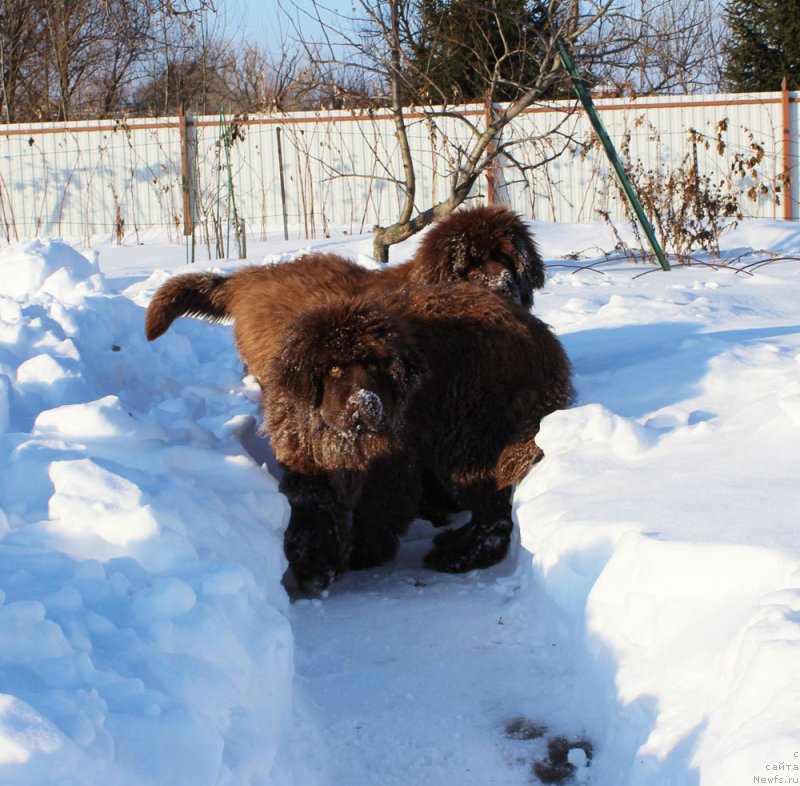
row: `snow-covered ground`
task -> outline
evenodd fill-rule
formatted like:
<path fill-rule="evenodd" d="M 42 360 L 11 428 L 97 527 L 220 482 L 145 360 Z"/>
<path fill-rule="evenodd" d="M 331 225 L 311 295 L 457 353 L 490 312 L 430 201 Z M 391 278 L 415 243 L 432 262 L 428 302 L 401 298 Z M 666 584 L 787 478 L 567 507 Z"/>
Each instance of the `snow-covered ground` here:
<path fill-rule="evenodd" d="M 280 582 L 285 564 L 281 544 L 289 510 L 272 476 L 252 458 L 270 459 L 257 435 L 258 390 L 242 373 L 228 327 L 182 319 L 152 345 L 143 338 L 143 308 L 159 284 L 185 264 L 185 249 L 157 243 L 77 249 L 58 239 L 0 249 L 0 784 L 368 786 L 514 785 L 569 778 L 596 786 L 724 786 L 800 782 L 800 260 L 778 261 L 743 273 L 735 270 L 772 252 L 800 256 L 800 226 L 776 222 L 748 222 L 725 238 L 726 269 L 698 264 L 666 273 L 626 261 L 597 262 L 615 242 L 604 226 L 535 226 L 550 272 L 533 310 L 556 328 L 574 363 L 579 398 L 571 409 L 547 417 L 539 439 L 547 455 L 514 493 L 520 540 L 504 564 L 465 576 L 440 575 L 420 568 L 432 531 L 422 521 L 412 528 L 396 561 L 380 569 L 346 575 L 324 599 L 289 602 Z M 310 244 L 250 242 L 250 262 L 289 254 Z M 368 237 L 316 243 L 370 263 Z M 414 240 L 395 250 L 399 259 L 411 253 Z"/>

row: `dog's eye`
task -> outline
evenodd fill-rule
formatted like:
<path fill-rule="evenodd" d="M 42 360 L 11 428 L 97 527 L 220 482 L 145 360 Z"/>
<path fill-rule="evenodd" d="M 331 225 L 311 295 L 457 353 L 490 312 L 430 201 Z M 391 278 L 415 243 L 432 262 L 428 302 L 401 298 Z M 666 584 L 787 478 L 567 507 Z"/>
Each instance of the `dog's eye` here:
<path fill-rule="evenodd" d="M 343 371 L 341 367 L 337 366 L 331 366 L 328 371 L 328 376 L 337 379 L 342 377 Z"/>

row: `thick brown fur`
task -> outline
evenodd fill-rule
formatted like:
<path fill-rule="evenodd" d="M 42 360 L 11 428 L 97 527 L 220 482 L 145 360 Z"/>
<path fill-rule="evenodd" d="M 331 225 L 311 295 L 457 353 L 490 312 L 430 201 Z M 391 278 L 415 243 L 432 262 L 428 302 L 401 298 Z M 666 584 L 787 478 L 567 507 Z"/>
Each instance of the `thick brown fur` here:
<path fill-rule="evenodd" d="M 163 334 L 176 318 L 183 316 L 195 316 L 216 321 L 225 319 L 228 315 L 229 304 L 228 277 L 212 273 L 193 273 L 173 278 L 160 287 L 151 301 L 146 315 L 145 332 L 148 340 L 153 340 Z"/>
<path fill-rule="evenodd" d="M 523 309 L 484 289 L 458 284 L 408 288 L 398 293 L 330 301 L 307 310 L 287 330 L 282 348 L 262 382 L 266 423 L 277 458 L 289 469 L 282 485 L 293 507 L 285 542 L 286 552 L 298 582 L 307 590 L 321 589 L 348 567 L 370 567 L 394 555 L 399 538 L 417 511 L 429 478 L 460 508 L 472 511 L 470 523 L 438 536 L 425 564 L 441 571 L 460 572 L 492 565 L 506 554 L 511 534 L 510 489 L 542 455 L 534 440 L 542 416 L 567 405 L 572 395 L 570 367 L 561 345 L 546 326 Z M 251 363 L 240 343 L 245 363 Z"/>
<path fill-rule="evenodd" d="M 544 286 L 544 265 L 535 242 L 526 225 L 519 215 L 504 206 L 476 206 L 458 210 L 438 220 L 423 236 L 415 254 L 408 262 L 386 269 L 383 273 L 387 278 L 386 284 L 391 279 L 419 284 L 428 284 L 462 280 L 489 288 L 529 309 L 533 303 L 533 291 Z"/>
<path fill-rule="evenodd" d="M 284 333 L 290 322 L 306 308 L 359 291 L 370 272 L 344 258 L 331 254 L 308 254 L 296 260 L 272 265 L 243 267 L 228 275 L 209 273 L 189 273 L 172 278 L 159 288 L 148 307 L 145 323 L 145 330 L 148 340 L 153 340 L 165 332 L 176 318 L 183 316 L 198 316 L 215 321 L 233 319 L 237 343 L 251 373 L 259 378 L 263 376 L 282 342 Z"/>
<path fill-rule="evenodd" d="M 350 296 L 359 293 L 379 294 L 395 291 L 409 283 L 425 285 L 465 281 L 494 290 L 527 308 L 533 304 L 533 291 L 544 285 L 544 267 L 534 241 L 521 218 L 508 208 L 478 206 L 457 211 L 439 220 L 425 233 L 414 256 L 405 263 L 372 271 L 334 254 L 311 253 L 292 261 L 273 265 L 244 267 L 227 276 L 213 273 L 194 273 L 178 276 L 165 283 L 156 293 L 147 311 L 145 330 L 149 341 L 161 336 L 179 316 L 195 316 L 216 321 L 232 318 L 236 325 L 252 311 L 251 307 L 264 301 L 272 305 L 273 313 L 260 315 L 258 325 L 250 325 L 241 332 L 262 344 L 264 357 L 272 356 L 275 343 L 289 320 L 304 310 L 332 296 Z"/>
<path fill-rule="evenodd" d="M 534 441 L 541 415 L 565 405 L 570 396 L 569 366 L 560 345 L 541 322 L 502 298 L 484 292 L 489 288 L 528 307 L 544 279 L 541 259 L 521 219 L 504 208 L 471 208 L 442 219 L 425 236 L 414 258 L 401 265 L 372 272 L 336 255 L 313 253 L 288 263 L 242 268 L 229 275 L 198 273 L 175 277 L 158 290 L 147 311 L 146 332 L 150 340 L 162 335 L 177 317 L 188 314 L 213 320 L 232 319 L 240 356 L 264 389 L 264 409 L 277 458 L 291 469 L 281 483 L 294 508 L 285 546 L 299 580 L 309 588 L 324 586 L 343 569 L 377 564 L 393 556 L 399 535 L 415 515 L 433 509 L 444 523 L 447 510 L 472 508 L 473 520 L 465 528 L 440 535 L 427 564 L 441 570 L 467 570 L 495 562 L 505 553 L 511 528 L 508 490 L 542 455 Z M 337 378 L 340 385 L 359 385 L 360 395 L 325 395 L 323 370 L 333 352 L 342 352 L 348 372 Z M 414 287 L 399 293 L 409 282 L 428 284 L 464 281 L 450 286 Z M 504 428 L 490 426 L 494 411 L 504 412 Z M 440 406 L 452 413 L 478 413 L 442 419 Z M 409 427 L 406 412 L 413 400 L 414 425 Z M 460 460 L 443 473 L 444 462 L 457 455 Z M 440 435 L 429 445 L 419 436 L 428 433 Z M 460 453 L 454 443 L 463 437 L 469 445 Z M 292 412 L 306 411 L 305 419 L 292 420 Z M 496 335 L 502 353 L 486 337 Z M 480 470 L 469 463 L 476 451 Z M 518 391 L 515 373 L 524 378 Z M 282 368 L 280 386 L 274 369 Z M 455 357 L 467 358 L 454 368 Z M 327 324 L 322 336 L 317 324 Z"/>

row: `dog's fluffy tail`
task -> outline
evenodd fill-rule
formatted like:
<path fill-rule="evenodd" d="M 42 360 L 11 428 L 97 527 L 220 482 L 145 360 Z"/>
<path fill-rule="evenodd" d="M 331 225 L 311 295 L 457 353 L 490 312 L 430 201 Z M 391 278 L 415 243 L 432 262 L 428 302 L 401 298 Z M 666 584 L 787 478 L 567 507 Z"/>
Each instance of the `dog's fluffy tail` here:
<path fill-rule="evenodd" d="M 172 278 L 159 288 L 148 307 L 145 323 L 146 338 L 151 341 L 162 335 L 179 316 L 193 316 L 216 321 L 222 320 L 229 316 L 230 296 L 229 277 L 223 275 L 210 273 L 191 273 Z"/>

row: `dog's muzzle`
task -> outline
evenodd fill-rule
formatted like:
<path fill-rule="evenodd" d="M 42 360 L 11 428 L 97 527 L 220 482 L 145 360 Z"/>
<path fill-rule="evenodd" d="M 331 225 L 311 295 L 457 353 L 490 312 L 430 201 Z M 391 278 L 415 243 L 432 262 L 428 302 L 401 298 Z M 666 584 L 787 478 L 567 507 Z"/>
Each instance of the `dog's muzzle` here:
<path fill-rule="evenodd" d="M 519 288 L 512 272 L 508 269 L 504 269 L 495 275 L 487 275 L 485 271 L 481 270 L 477 270 L 468 278 L 471 282 L 479 284 L 486 287 L 492 291 L 517 303 L 521 303 L 522 300 Z"/>
<path fill-rule="evenodd" d="M 364 389 L 360 389 L 352 394 L 348 400 L 349 422 L 349 429 L 357 434 L 379 430 L 385 420 L 385 413 L 382 401 L 375 392 Z"/>
<path fill-rule="evenodd" d="M 488 278 L 486 283 L 490 289 L 508 298 L 517 303 L 521 303 L 521 297 L 518 285 L 513 275 L 510 271 L 506 270 L 498 276 L 492 278 Z"/>

